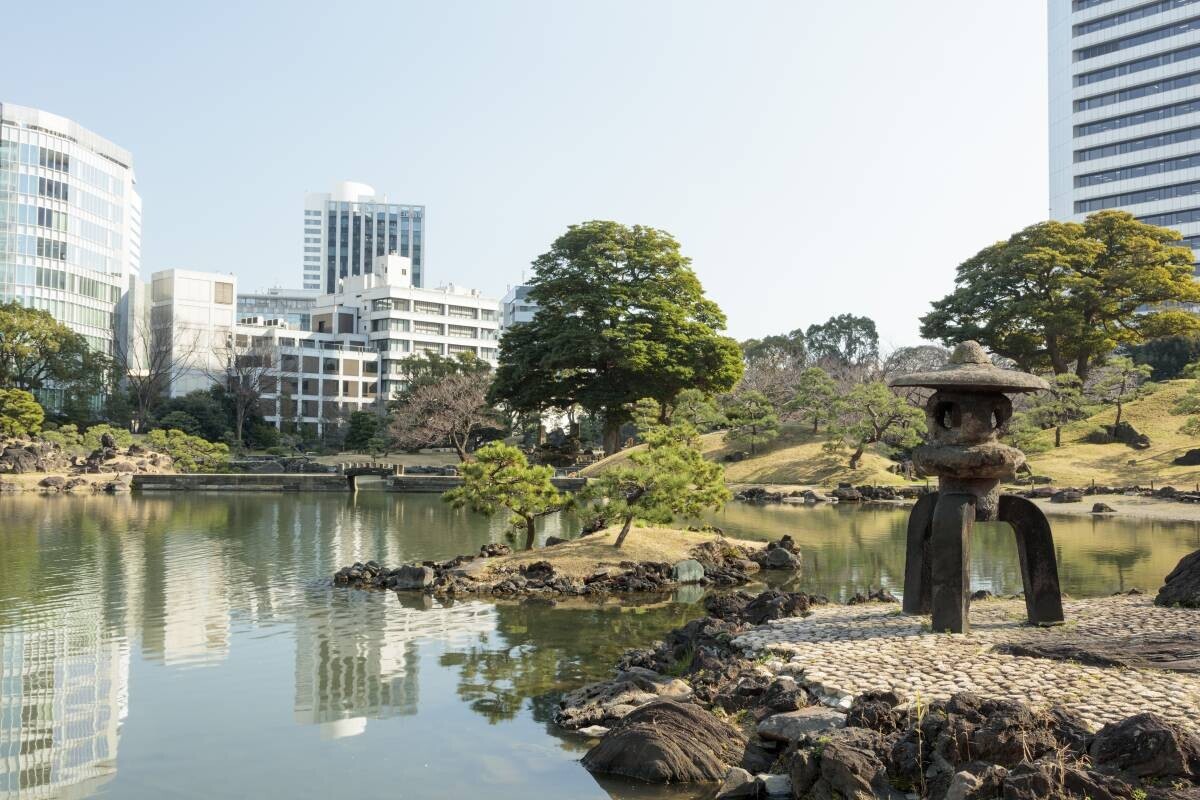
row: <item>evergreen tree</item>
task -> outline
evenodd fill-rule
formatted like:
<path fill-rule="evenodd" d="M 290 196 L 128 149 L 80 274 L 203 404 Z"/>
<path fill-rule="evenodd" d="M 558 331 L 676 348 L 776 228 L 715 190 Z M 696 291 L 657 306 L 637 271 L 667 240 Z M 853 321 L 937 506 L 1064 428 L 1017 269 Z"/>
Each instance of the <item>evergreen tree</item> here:
<path fill-rule="evenodd" d="M 733 394 L 725 405 L 725 411 L 730 427 L 726 435 L 726 440 L 747 444 L 752 455 L 756 454 L 757 446 L 773 440 L 778 437 L 780 430 L 779 418 L 772 404 L 763 393 L 755 391 L 744 391 Z"/>
<path fill-rule="evenodd" d="M 497 440 L 480 448 L 475 453 L 475 461 L 463 463 L 460 468 L 463 476 L 463 485 L 445 493 L 442 498 L 457 508 L 468 507 L 479 513 L 492 515 L 502 508 L 510 512 L 512 526 L 526 530 L 525 549 L 532 549 L 535 537 L 535 522 L 537 518 L 562 509 L 568 499 L 552 485 L 553 468 L 530 465 L 522 451 Z"/>

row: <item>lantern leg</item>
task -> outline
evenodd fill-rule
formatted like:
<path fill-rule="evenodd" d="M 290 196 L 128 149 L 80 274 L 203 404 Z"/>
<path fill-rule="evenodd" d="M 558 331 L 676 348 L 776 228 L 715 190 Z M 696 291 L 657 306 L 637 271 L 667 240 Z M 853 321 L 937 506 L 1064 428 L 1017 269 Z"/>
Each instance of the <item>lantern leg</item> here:
<path fill-rule="evenodd" d="M 931 606 L 933 632 L 965 633 L 969 631 L 969 579 L 970 541 L 975 515 L 976 496 L 964 493 L 939 493 L 932 519 L 932 531 L 930 547 L 932 579 Z"/>
<path fill-rule="evenodd" d="M 934 509 L 938 499 L 938 493 L 934 492 L 920 497 L 911 511 L 907 528 L 907 539 L 902 612 L 911 615 L 929 614 L 931 609 L 931 579 L 930 542 Z"/>
<path fill-rule="evenodd" d="M 998 519 L 1011 525 L 1015 532 L 1029 623 L 1036 625 L 1054 625 L 1064 622 L 1060 585 L 1051 528 L 1043 512 L 1031 501 L 1018 496 L 1002 495 L 999 502 Z"/>

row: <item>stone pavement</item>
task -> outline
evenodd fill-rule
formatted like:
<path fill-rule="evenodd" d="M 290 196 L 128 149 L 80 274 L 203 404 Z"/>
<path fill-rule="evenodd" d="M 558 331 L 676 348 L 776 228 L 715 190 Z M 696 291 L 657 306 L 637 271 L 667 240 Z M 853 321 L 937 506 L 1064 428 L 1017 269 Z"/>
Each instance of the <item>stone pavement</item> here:
<path fill-rule="evenodd" d="M 1200 674 L 1165 670 L 1090 666 L 1074 662 L 1008 655 L 996 651 L 996 645 L 1099 641 L 1147 636 L 1200 636 L 1200 610 L 1158 607 L 1145 595 L 1071 601 L 1064 601 L 1067 624 L 1052 628 L 1036 628 L 1025 624 L 1025 608 L 1022 600 L 1000 599 L 972 602 L 970 634 L 934 634 L 929 631 L 929 617 L 902 616 L 896 603 L 873 603 L 851 606 L 817 606 L 810 617 L 776 620 L 741 635 L 733 644 L 764 658 L 767 667 L 778 674 L 789 674 L 818 693 L 827 704 L 849 708 L 849 698 L 868 690 L 895 689 L 910 699 L 943 699 L 957 691 L 970 691 L 985 697 L 1018 700 L 1036 707 L 1068 705 L 1095 727 L 1149 710 L 1173 721 L 1200 731 Z"/>

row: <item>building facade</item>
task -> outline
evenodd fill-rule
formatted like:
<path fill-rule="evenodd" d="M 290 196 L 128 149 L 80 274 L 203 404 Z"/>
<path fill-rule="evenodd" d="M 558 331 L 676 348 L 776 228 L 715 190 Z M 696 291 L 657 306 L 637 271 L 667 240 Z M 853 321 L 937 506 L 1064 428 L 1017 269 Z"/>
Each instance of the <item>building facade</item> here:
<path fill-rule="evenodd" d="M 1200 254 L 1200 0 L 1049 0 L 1049 86 L 1050 214 L 1053 219 L 1079 221 L 1095 211 L 1117 208 L 1131 212 L 1144 222 L 1180 230 L 1187 245 Z"/>
<path fill-rule="evenodd" d="M 412 285 L 422 287 L 426 259 L 424 235 L 425 209 L 422 205 L 390 203 L 385 195 L 379 195 L 367 184 L 345 181 L 338 184 L 332 193 L 314 193 L 306 196 L 303 223 L 303 288 L 330 294 L 337 292 L 339 282 L 346 278 L 370 273 L 376 258 L 392 254 L 411 259 L 412 265 Z"/>
<path fill-rule="evenodd" d="M 94 350 L 112 355 L 115 342 L 128 344 L 140 301 L 141 206 L 130 153 L 73 121 L 46 111 L 0 102 L 0 302 L 15 301 L 32 308 L 43 309 L 84 337 Z"/>
<path fill-rule="evenodd" d="M 210 387 L 228 353 L 230 337 L 235 327 L 236 278 L 232 275 L 179 269 L 169 269 L 152 273 L 149 294 L 149 328 L 151 341 L 149 349 L 154 353 L 162 353 L 172 367 L 172 380 L 169 390 L 171 398 Z"/>
<path fill-rule="evenodd" d="M 538 309 L 537 303 L 529 298 L 529 293 L 532 287 L 525 284 L 510 287 L 502 299 L 501 303 L 502 311 L 502 329 L 507 329 L 515 325 L 526 323 L 532 320 Z"/>
<path fill-rule="evenodd" d="M 315 302 L 320 293 L 312 290 L 290 290 L 276 287 L 259 292 L 241 293 L 237 294 L 237 313 L 238 319 L 253 317 L 286 324 L 289 329 L 306 331 L 312 330 L 312 313 Z"/>

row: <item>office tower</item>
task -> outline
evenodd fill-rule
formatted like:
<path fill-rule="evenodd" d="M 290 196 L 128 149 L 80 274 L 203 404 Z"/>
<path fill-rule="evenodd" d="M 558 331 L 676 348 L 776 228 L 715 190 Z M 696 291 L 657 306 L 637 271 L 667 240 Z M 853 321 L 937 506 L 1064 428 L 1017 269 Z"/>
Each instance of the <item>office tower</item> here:
<path fill-rule="evenodd" d="M 348 277 L 371 273 L 376 258 L 393 254 L 410 259 L 412 263 L 412 285 L 422 287 L 425 263 L 424 238 L 425 206 L 390 203 L 385 195 L 378 195 L 370 185 L 345 181 L 338 184 L 332 193 L 307 195 L 304 209 L 303 264 L 303 288 L 331 294 L 337 292 L 339 282 Z"/>

